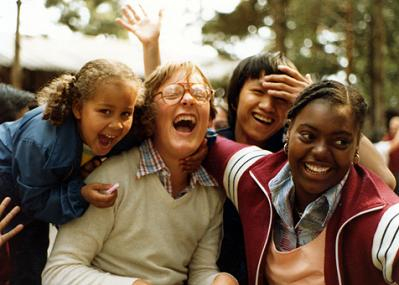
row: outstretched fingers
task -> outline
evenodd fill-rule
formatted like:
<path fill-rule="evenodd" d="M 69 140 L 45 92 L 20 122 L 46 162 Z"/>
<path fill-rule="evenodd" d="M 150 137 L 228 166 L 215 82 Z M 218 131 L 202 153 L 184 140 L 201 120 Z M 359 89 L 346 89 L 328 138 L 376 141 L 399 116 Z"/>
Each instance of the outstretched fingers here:
<path fill-rule="evenodd" d="M 20 211 L 20 207 L 19 206 L 15 206 L 5 217 L 0 220 L 0 233 L 4 230 L 4 229 L 11 221 Z M 20 224 L 8 232 L 4 234 L 0 234 L 0 247 L 1 246 L 7 241 L 13 237 L 17 234 L 23 229 L 23 226 L 24 225 Z M 2 215 L 11 200 L 8 196 L 1 202 L 0 207 L 0 215 Z"/>

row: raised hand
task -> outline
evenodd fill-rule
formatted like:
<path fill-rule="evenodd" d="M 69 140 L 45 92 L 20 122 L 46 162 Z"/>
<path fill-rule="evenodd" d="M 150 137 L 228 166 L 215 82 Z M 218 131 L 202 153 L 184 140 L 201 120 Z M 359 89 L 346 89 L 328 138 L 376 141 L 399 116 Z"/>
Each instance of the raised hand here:
<path fill-rule="evenodd" d="M 23 229 L 23 225 L 21 224 L 18 225 L 10 231 L 4 234 L 1 234 L 4 229 L 17 214 L 20 210 L 20 206 L 16 206 L 3 218 L 0 221 L 0 247 L 6 242 L 13 237 Z M 1 217 L 3 213 L 9 203 L 10 203 L 11 199 L 7 197 L 1 202 L 0 207 L 0 215 Z"/>
<path fill-rule="evenodd" d="M 292 104 L 303 89 L 313 83 L 311 78 L 309 74 L 304 76 L 297 70 L 288 66 L 281 65 L 277 68 L 285 74 L 272 74 L 264 76 L 262 84 L 263 88 L 267 89 L 267 94 L 281 98 Z"/>
<path fill-rule="evenodd" d="M 118 24 L 135 35 L 143 45 L 143 49 L 144 67 L 145 75 L 147 76 L 161 63 L 160 56 L 159 43 L 159 39 L 163 10 L 159 10 L 159 14 L 157 19 L 150 19 L 146 12 L 140 4 L 138 4 L 141 10 L 142 17 L 131 5 L 124 6 L 122 10 L 122 18 L 117 18 L 116 21 Z"/>
<path fill-rule="evenodd" d="M 160 34 L 161 22 L 163 14 L 163 10 L 160 10 L 159 13 L 158 18 L 154 19 L 149 18 L 146 12 L 140 4 L 138 4 L 142 13 L 138 13 L 138 11 L 128 4 L 122 8 L 122 18 L 117 18 L 116 21 L 120 26 L 133 33 L 140 41 L 144 46 L 148 44 L 153 44 L 157 42 Z"/>

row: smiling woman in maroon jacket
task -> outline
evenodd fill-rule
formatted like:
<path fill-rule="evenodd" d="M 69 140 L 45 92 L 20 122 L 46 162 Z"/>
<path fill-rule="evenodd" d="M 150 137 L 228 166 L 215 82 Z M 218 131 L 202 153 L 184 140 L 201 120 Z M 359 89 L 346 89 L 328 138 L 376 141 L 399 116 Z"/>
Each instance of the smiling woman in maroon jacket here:
<path fill-rule="evenodd" d="M 302 92 L 288 114 L 289 125 L 284 150 L 273 154 L 254 146 L 248 147 L 219 137 L 210 149 L 207 162 L 208 170 L 223 183 L 226 192 L 238 210 L 243 225 L 249 280 L 249 284 L 381 284 L 396 284 L 399 280 L 399 197 L 375 175 L 358 164 L 359 158 L 358 147 L 367 106 L 362 96 L 353 89 L 335 81 L 325 80 L 310 86 Z"/>

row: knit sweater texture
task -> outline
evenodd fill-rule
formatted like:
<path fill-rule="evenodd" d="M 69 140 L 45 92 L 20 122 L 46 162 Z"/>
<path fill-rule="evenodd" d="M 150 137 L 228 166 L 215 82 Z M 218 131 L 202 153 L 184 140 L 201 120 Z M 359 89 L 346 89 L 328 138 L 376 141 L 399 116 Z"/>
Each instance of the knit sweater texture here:
<path fill-rule="evenodd" d="M 156 174 L 147 175 L 138 179 L 136 175 L 140 157 L 138 147 L 109 159 L 88 177 L 87 183 L 119 183 L 118 196 L 114 206 L 102 209 L 91 206 L 83 216 L 63 226 L 58 233 L 54 247 L 43 274 L 43 284 L 71 285 L 76 284 L 132 284 L 138 278 L 150 281 L 154 285 L 182 284 L 187 280 L 188 284 L 203 285 L 211 284 L 218 271 L 216 264 L 221 233 L 224 194 L 213 188 L 199 187 L 178 199 L 173 199 L 164 188 Z"/>

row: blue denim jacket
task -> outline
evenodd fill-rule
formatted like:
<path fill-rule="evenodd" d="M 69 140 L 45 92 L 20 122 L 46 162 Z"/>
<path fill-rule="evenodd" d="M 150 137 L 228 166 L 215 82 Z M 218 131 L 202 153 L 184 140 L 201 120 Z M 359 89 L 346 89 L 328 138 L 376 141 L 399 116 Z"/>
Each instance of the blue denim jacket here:
<path fill-rule="evenodd" d="M 0 175 L 12 177 L 9 179 L 0 179 L 0 197 L 10 196 L 21 205 L 25 217 L 38 219 L 56 224 L 62 224 L 82 215 L 88 206 L 79 191 L 84 184 L 79 172 L 83 144 L 78 132 L 74 118 L 70 116 L 61 126 L 53 126 L 47 121 L 42 119 L 43 108 L 39 107 L 27 113 L 17 121 L 0 124 Z M 5 185 L 7 180 L 12 181 L 12 185 Z"/>

